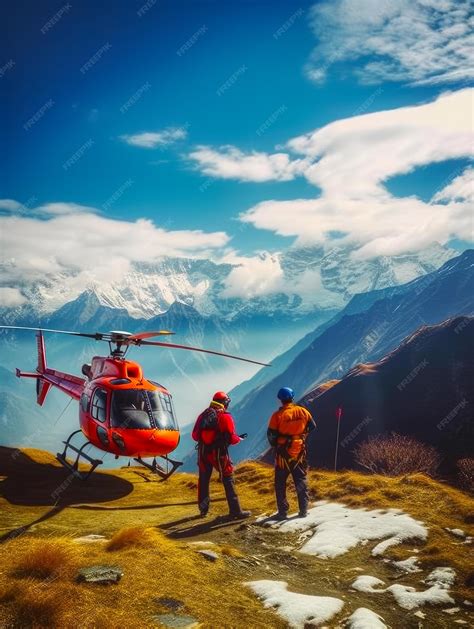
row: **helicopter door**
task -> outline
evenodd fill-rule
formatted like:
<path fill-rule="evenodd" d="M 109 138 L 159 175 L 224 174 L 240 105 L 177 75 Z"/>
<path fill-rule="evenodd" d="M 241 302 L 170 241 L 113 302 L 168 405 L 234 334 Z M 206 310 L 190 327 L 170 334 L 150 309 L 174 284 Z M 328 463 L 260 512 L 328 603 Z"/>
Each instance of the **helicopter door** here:
<path fill-rule="evenodd" d="M 104 447 L 108 447 L 110 443 L 108 434 L 107 407 L 107 400 L 108 394 L 106 389 L 96 388 L 91 401 L 90 410 L 90 414 L 96 423 L 96 427 L 97 437 Z"/>

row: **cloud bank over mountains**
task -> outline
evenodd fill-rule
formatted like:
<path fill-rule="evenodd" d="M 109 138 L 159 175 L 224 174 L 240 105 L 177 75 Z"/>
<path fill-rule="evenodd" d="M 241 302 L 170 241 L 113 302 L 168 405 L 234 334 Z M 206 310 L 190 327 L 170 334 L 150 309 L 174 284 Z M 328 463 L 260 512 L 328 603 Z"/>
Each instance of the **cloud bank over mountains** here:
<path fill-rule="evenodd" d="M 465 89 L 441 95 L 433 102 L 342 119 L 288 141 L 280 152 L 272 154 L 255 151 L 247 154 L 236 147 L 198 147 L 187 155 L 199 171 L 208 176 L 245 182 L 282 181 L 303 177 L 316 188 L 315 199 L 263 200 L 239 215 L 239 220 L 256 228 L 294 238 L 294 246 L 318 245 L 328 248 L 336 246 L 351 248 L 354 258 L 367 259 L 421 251 L 435 241 L 444 244 L 454 238 L 470 242 L 473 233 L 472 202 L 472 168 L 452 172 L 427 203 L 414 195 L 401 198 L 393 196 L 385 185 L 392 177 L 409 173 L 420 166 L 473 156 L 473 142 L 471 112 L 473 90 Z M 21 280 L 38 281 L 43 275 L 73 272 L 78 292 L 89 284 L 91 280 L 109 282 L 120 278 L 134 262 L 151 262 L 163 256 L 205 258 L 238 264 L 226 281 L 222 297 L 252 297 L 280 292 L 285 279 L 277 257 L 264 252 L 244 257 L 232 248 L 231 235 L 221 231 L 178 230 L 170 231 L 158 227 L 146 217 L 131 222 L 107 217 L 94 208 L 66 202 L 53 202 L 29 209 L 11 198 L 0 202 L 5 303 L 20 304 L 23 296 L 15 288 Z M 303 296 L 322 288 L 320 277 L 309 272 L 293 290 Z"/>
<path fill-rule="evenodd" d="M 157 227 L 150 219 L 141 219 L 131 222 L 109 218 L 100 214 L 92 208 L 71 203 L 54 203 L 41 206 L 30 210 L 11 200 L 0 201 L 0 210 L 15 207 L 18 213 L 0 216 L 0 232 L 2 236 L 2 268 L 3 281 L 13 286 L 19 282 L 40 280 L 44 275 L 75 272 L 77 284 L 86 286 L 92 278 L 98 281 L 113 281 L 129 270 L 131 262 L 151 262 L 162 256 L 209 258 L 213 251 L 221 251 L 231 239 L 223 232 L 205 232 L 198 230 L 180 230 L 172 231 Z"/>

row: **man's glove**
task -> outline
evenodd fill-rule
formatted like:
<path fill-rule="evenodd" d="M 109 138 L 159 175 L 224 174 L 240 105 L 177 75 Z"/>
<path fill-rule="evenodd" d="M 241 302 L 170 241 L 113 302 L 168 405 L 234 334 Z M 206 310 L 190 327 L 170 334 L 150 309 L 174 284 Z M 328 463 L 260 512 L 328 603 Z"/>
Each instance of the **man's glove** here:
<path fill-rule="evenodd" d="M 238 436 L 242 439 L 246 439 L 248 435 L 248 433 L 243 433 Z"/>

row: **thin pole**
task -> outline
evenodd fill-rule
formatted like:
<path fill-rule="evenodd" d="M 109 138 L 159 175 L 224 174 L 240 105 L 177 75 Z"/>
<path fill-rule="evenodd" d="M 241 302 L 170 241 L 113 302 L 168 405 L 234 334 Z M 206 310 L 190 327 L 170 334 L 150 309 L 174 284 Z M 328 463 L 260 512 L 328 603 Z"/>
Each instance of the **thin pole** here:
<path fill-rule="evenodd" d="M 338 446 L 339 444 L 340 422 L 342 413 L 342 409 L 343 408 L 339 407 L 336 412 L 337 422 L 337 430 L 336 441 L 335 452 L 334 467 L 334 471 L 338 471 L 337 470 Z"/>

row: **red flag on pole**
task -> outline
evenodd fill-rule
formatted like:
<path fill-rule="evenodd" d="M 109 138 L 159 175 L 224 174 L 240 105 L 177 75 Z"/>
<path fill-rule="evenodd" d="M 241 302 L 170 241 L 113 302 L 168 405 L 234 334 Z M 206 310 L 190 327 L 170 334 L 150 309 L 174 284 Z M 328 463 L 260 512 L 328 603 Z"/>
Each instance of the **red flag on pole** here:
<path fill-rule="evenodd" d="M 338 407 L 336 411 L 337 423 L 337 428 L 336 441 L 335 450 L 334 467 L 334 471 L 337 471 L 338 446 L 339 444 L 340 422 L 340 421 L 342 413 L 342 407 Z"/>

